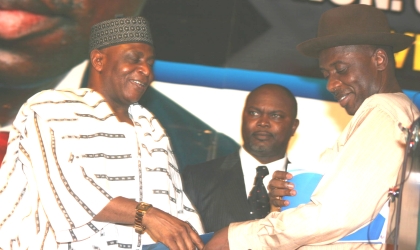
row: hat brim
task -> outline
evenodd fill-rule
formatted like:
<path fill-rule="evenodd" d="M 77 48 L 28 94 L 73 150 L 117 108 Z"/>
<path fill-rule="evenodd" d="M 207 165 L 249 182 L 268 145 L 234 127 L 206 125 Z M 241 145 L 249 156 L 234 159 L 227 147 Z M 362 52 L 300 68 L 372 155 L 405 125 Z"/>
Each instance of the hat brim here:
<path fill-rule="evenodd" d="M 379 45 L 392 46 L 394 52 L 400 51 L 410 46 L 414 41 L 414 37 L 408 36 L 403 34 L 393 33 L 358 33 L 356 34 L 349 34 L 337 35 L 325 36 L 311 39 L 301 43 L 296 46 L 297 50 L 301 53 L 307 56 L 311 57 L 318 58 L 320 51 L 328 48 L 347 45 Z"/>

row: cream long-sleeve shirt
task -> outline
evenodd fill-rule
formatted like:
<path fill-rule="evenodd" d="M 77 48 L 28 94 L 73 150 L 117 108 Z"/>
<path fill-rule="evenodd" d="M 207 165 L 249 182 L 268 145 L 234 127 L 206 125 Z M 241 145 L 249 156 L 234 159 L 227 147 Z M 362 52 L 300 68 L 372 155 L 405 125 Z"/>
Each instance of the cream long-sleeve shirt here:
<path fill-rule="evenodd" d="M 366 99 L 347 126 L 341 134 L 333 147 L 327 149 L 321 156 L 317 167 L 324 168 L 325 174 L 313 194 L 309 203 L 281 212 L 275 212 L 270 214 L 264 219 L 239 223 L 232 223 L 229 227 L 229 241 L 230 249 L 339 249 L 380 249 L 385 247 L 379 244 L 347 243 L 334 243 L 338 240 L 364 226 L 375 218 L 388 199 L 388 189 L 398 184 L 397 177 L 403 162 L 406 139 L 406 134 L 400 129 L 400 125 L 408 128 L 419 115 L 419 111 L 404 93 L 375 94 Z"/>

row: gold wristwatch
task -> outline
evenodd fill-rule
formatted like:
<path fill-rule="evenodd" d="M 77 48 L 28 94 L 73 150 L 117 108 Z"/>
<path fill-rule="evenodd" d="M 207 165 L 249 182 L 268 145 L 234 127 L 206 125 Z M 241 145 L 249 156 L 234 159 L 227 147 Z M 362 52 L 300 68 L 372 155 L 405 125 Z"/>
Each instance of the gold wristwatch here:
<path fill-rule="evenodd" d="M 142 223 L 143 216 L 144 216 L 149 208 L 153 207 L 152 205 L 144 202 L 139 202 L 137 206 L 136 207 L 136 213 L 134 226 L 135 230 L 135 232 L 139 234 L 143 234 L 145 232 L 146 228 Z"/>

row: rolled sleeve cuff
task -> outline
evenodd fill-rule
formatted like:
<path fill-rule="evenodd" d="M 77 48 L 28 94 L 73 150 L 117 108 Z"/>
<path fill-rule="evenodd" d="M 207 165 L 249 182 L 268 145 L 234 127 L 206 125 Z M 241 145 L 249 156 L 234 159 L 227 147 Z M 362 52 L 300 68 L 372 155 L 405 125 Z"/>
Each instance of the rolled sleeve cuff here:
<path fill-rule="evenodd" d="M 241 222 L 235 223 L 231 223 L 229 226 L 228 235 L 229 245 L 230 249 L 250 249 L 254 250 L 261 249 L 271 249 L 266 247 L 261 246 L 259 239 L 258 233 L 260 229 L 260 220 L 254 220 L 252 221 Z"/>

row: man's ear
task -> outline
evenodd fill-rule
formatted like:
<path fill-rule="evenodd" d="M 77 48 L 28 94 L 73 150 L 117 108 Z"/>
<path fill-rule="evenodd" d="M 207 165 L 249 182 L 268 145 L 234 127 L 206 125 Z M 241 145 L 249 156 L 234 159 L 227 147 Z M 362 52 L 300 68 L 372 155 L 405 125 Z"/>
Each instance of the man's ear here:
<path fill-rule="evenodd" d="M 103 53 L 96 49 L 95 49 L 91 51 L 90 56 L 90 61 L 92 65 L 92 66 L 96 71 L 101 72 L 103 68 L 105 60 L 105 56 Z"/>
<path fill-rule="evenodd" d="M 381 71 L 385 70 L 389 62 L 388 56 L 385 50 L 379 48 L 375 51 L 374 58 L 376 65 L 378 71 Z"/>
<path fill-rule="evenodd" d="M 293 124 L 292 127 L 292 132 L 293 130 L 292 137 L 295 133 L 295 132 L 299 125 L 300 121 L 297 119 L 295 119 Z"/>

